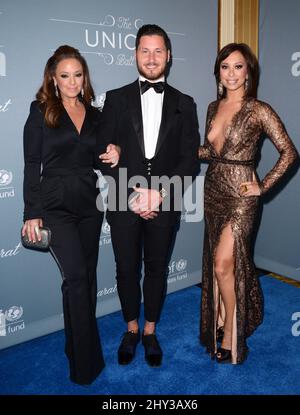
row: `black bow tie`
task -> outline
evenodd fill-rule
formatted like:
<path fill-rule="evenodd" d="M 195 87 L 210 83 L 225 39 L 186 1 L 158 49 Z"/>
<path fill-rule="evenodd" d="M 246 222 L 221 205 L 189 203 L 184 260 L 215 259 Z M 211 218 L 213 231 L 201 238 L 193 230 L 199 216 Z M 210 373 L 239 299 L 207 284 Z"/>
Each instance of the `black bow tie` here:
<path fill-rule="evenodd" d="M 146 80 L 144 81 L 140 81 L 141 90 L 141 94 L 145 93 L 146 91 L 152 87 L 153 87 L 156 92 L 158 93 L 162 93 L 164 90 L 165 86 L 165 82 L 159 82 L 153 83 Z"/>

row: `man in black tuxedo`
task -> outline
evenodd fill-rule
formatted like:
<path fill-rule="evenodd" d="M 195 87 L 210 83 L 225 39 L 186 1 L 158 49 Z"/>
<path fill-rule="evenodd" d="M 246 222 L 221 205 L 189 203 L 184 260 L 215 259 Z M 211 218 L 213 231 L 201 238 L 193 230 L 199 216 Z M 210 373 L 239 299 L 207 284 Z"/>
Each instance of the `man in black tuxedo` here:
<path fill-rule="evenodd" d="M 171 248 L 181 211 L 173 205 L 178 205 L 178 193 L 174 192 L 174 186 L 168 186 L 168 178 L 182 182 L 185 176 L 195 177 L 198 169 L 197 151 L 200 139 L 195 104 L 192 98 L 180 92 L 167 84 L 165 78 L 171 57 L 171 44 L 167 33 L 157 25 L 144 25 L 138 31 L 136 41 L 136 57 L 139 79 L 133 83 L 107 93 L 103 113 L 102 136 L 111 143 L 117 144 L 122 148 L 118 169 L 112 169 L 111 174 L 116 182 L 116 186 L 110 185 L 107 219 L 111 227 L 111 235 L 116 264 L 118 292 L 124 318 L 128 326 L 118 350 L 118 364 L 128 364 L 133 359 L 140 336 L 138 321 L 141 300 L 140 271 L 142 256 L 144 260 L 144 277 L 143 288 L 145 321 L 142 339 L 147 363 L 151 366 L 160 366 L 162 358 L 162 350 L 156 337 L 155 330 L 161 309 L 166 286 L 166 272 Z M 116 192 L 116 207 L 111 201 L 114 188 Z M 163 175 L 166 181 L 157 183 Z M 182 185 L 179 198 L 181 203 Z"/>

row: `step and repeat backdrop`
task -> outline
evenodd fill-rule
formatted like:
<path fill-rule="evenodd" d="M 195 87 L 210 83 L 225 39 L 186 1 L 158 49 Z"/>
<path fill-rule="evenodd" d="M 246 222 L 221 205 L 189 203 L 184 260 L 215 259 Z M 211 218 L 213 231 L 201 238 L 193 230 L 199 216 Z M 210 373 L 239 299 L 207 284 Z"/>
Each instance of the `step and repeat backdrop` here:
<path fill-rule="evenodd" d="M 23 127 L 29 112 L 29 107 L 42 81 L 42 75 L 46 61 L 59 45 L 68 44 L 79 49 L 88 62 L 98 105 L 103 105 L 106 91 L 134 81 L 137 77 L 134 49 L 136 32 L 142 24 L 155 23 L 163 27 L 171 38 L 173 50 L 173 63 L 168 82 L 184 92 L 193 96 L 197 104 L 200 130 L 203 135 L 207 104 L 215 98 L 215 86 L 213 74 L 213 67 L 217 49 L 217 2 L 209 0 L 154 0 L 150 1 L 132 0 L 53 0 L 0 0 L 0 230 L 0 349 L 61 329 L 63 325 L 60 284 L 62 279 L 55 262 L 49 253 L 33 252 L 22 247 L 20 240 L 23 210 L 23 154 L 22 141 Z M 180 228 L 169 267 L 168 293 L 200 282 L 203 229 L 203 170 L 194 185 L 193 206 L 184 206 Z M 120 309 L 116 288 L 115 269 L 109 226 L 104 220 L 99 248 L 97 316 L 101 316 Z M 103 195 L 108 190 L 103 183 Z"/>
<path fill-rule="evenodd" d="M 300 151 L 300 52 L 300 28 L 299 24 L 300 4 L 297 0 L 287 0 L 283 2 L 279 0 L 260 0 L 259 58 L 261 69 L 259 92 L 259 98 L 267 102 L 277 111 L 285 125 L 287 131 L 298 149 Z M 300 281 L 300 222 L 299 218 L 300 206 L 300 171 L 295 169 L 267 199 L 264 204 L 262 218 L 256 243 L 256 264 L 262 268 Z M 264 175 L 278 159 L 278 152 L 269 140 L 265 140 L 262 150 L 262 156 L 259 167 L 260 176 Z"/>

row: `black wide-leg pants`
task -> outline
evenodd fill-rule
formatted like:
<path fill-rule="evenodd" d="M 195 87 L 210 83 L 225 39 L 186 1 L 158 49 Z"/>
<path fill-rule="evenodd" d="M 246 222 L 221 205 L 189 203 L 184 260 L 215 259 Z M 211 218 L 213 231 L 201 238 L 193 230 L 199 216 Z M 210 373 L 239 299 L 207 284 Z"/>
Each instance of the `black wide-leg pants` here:
<path fill-rule="evenodd" d="M 56 222 L 52 217 L 43 221 L 51 229 L 52 237 L 50 250 L 60 269 L 62 276 L 63 309 L 66 341 L 65 351 L 69 360 L 70 370 L 70 380 L 80 384 L 89 384 L 98 376 L 104 366 L 104 362 L 95 314 L 96 308 L 97 285 L 96 272 L 99 247 L 99 243 L 103 214 L 99 212 L 90 216 L 81 216 L 71 215 L 65 216 L 63 221 Z"/>

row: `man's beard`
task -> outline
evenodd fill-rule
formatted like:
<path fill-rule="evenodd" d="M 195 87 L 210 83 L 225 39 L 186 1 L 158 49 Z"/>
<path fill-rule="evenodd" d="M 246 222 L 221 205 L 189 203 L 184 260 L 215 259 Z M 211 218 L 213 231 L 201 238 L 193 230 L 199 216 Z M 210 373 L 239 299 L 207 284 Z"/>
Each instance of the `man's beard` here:
<path fill-rule="evenodd" d="M 148 72 L 149 73 L 144 72 L 143 68 L 140 67 L 137 62 L 137 68 L 140 75 L 151 81 L 154 81 L 160 78 L 165 75 L 166 70 L 167 66 L 166 64 L 159 73 L 156 72 L 152 74 L 150 69 Z"/>

